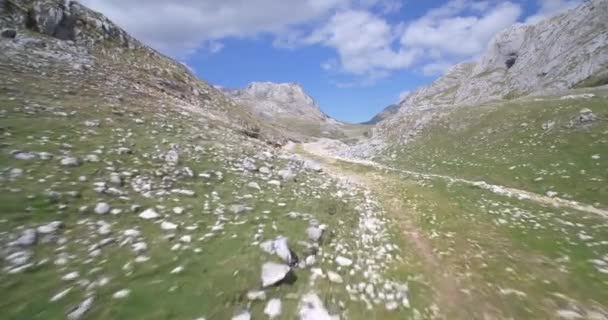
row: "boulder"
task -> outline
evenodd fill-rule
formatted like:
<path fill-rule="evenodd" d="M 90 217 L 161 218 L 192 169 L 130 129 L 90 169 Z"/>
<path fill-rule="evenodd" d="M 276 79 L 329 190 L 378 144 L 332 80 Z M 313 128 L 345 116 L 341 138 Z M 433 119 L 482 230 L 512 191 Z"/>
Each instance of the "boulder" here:
<path fill-rule="evenodd" d="M 284 264 L 280 264 L 272 262 L 266 262 L 262 267 L 262 287 L 268 287 L 274 285 L 280 282 L 285 279 L 291 270 L 289 266 Z"/>

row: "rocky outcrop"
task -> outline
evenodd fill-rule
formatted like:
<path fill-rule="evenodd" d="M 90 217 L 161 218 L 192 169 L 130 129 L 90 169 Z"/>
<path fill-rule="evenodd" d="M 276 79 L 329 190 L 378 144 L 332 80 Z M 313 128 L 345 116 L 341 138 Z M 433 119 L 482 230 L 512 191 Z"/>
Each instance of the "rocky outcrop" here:
<path fill-rule="evenodd" d="M 608 78 L 608 0 L 592 0 L 585 2 L 577 8 L 533 25 L 517 24 L 496 35 L 486 51 L 478 61 L 459 64 L 455 66 L 442 77 L 431 84 L 415 91 L 399 103 L 398 111 L 381 121 L 374 134 L 394 134 L 398 131 L 402 142 L 415 135 L 428 120 L 437 117 L 454 106 L 477 104 L 491 101 L 515 99 L 522 96 L 544 94 L 566 90 L 582 84 L 605 84 Z"/>
<path fill-rule="evenodd" d="M 387 118 L 388 118 L 393 115 L 397 112 L 399 108 L 399 104 L 394 104 L 387 107 L 381 112 L 375 115 L 373 118 L 366 122 L 364 122 L 361 124 L 372 125 L 378 123 Z"/>
<path fill-rule="evenodd" d="M 299 84 L 290 83 L 254 82 L 242 89 L 232 90 L 224 89 L 224 92 L 231 97 L 237 102 L 252 109 L 257 114 L 267 119 L 290 118 L 308 119 L 312 121 L 329 121 L 331 118 L 322 112 L 313 99 L 304 90 Z"/>

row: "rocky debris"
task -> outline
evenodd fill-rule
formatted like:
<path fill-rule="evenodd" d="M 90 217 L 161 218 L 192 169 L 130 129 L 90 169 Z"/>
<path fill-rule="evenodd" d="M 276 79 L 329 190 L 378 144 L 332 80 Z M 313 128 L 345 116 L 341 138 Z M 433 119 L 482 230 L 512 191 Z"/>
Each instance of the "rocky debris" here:
<path fill-rule="evenodd" d="M 59 221 L 54 221 L 47 224 L 44 224 L 37 227 L 36 231 L 40 234 L 44 234 L 44 235 L 56 233 L 59 229 L 63 227 L 63 222 Z"/>
<path fill-rule="evenodd" d="M 130 290 L 128 289 L 123 289 L 114 293 L 112 297 L 115 299 L 122 299 L 127 298 L 130 294 Z"/>
<path fill-rule="evenodd" d="M 568 127 L 573 128 L 583 127 L 587 127 L 593 124 L 598 121 L 599 117 L 590 109 L 589 108 L 585 108 L 580 110 L 578 115 L 572 120 L 569 122 Z"/>
<path fill-rule="evenodd" d="M 323 234 L 323 229 L 319 227 L 313 226 L 312 226 L 308 228 L 307 229 L 306 231 L 308 239 L 314 242 L 318 242 L 320 241 Z"/>
<path fill-rule="evenodd" d="M 78 305 L 70 310 L 67 315 L 67 319 L 70 320 L 78 320 L 83 319 L 84 315 L 91 309 L 94 301 L 94 296 L 93 298 L 92 296 L 87 298 Z"/>
<path fill-rule="evenodd" d="M 163 221 L 161 224 L 161 229 L 167 231 L 172 231 L 177 229 L 178 225 L 167 221 Z"/>
<path fill-rule="evenodd" d="M 54 295 L 53 295 L 49 301 L 50 302 L 55 302 L 60 300 L 66 296 L 72 289 L 72 287 L 70 287 L 66 289 L 61 291 Z"/>
<path fill-rule="evenodd" d="M 72 167 L 76 167 L 81 165 L 81 161 L 78 158 L 74 157 L 63 157 L 60 162 L 62 166 Z"/>
<path fill-rule="evenodd" d="M 342 283 L 344 282 L 342 278 L 339 274 L 332 271 L 328 271 L 327 274 L 328 278 L 331 282 L 338 283 Z"/>
<path fill-rule="evenodd" d="M 38 156 L 34 153 L 28 152 L 16 151 L 12 153 L 15 159 L 20 160 L 33 160 L 38 158 Z"/>
<path fill-rule="evenodd" d="M 251 318 L 251 314 L 247 311 L 243 311 L 232 317 L 232 320 L 250 320 Z"/>
<path fill-rule="evenodd" d="M 288 265 L 280 264 L 272 262 L 268 262 L 263 264 L 262 269 L 262 287 L 268 287 L 274 285 L 284 280 L 287 276 L 290 273 L 291 269 Z"/>
<path fill-rule="evenodd" d="M 352 260 L 342 256 L 337 256 L 335 260 L 338 265 L 344 267 L 348 267 L 352 265 L 353 263 L 353 261 Z"/>
<path fill-rule="evenodd" d="M 264 310 L 264 314 L 265 314 L 271 319 L 277 318 L 277 317 L 281 315 L 282 307 L 281 300 L 277 298 L 276 298 L 269 300 Z"/>
<path fill-rule="evenodd" d="M 148 208 L 139 214 L 139 216 L 140 218 L 148 220 L 155 219 L 159 218 L 161 216 L 152 208 Z"/>
<path fill-rule="evenodd" d="M 299 320 L 332 320 L 334 319 L 325 308 L 322 301 L 316 294 L 312 293 L 308 293 L 301 298 L 298 309 Z"/>
<path fill-rule="evenodd" d="M 97 214 L 104 215 L 109 213 L 111 209 L 110 205 L 109 204 L 104 202 L 99 202 L 101 203 L 97 203 L 94 209 L 94 212 Z"/>
<path fill-rule="evenodd" d="M 12 243 L 15 245 L 25 247 L 29 247 L 35 244 L 37 239 L 37 234 L 35 229 L 30 228 L 22 231 L 20 236 Z"/>
<path fill-rule="evenodd" d="M 264 291 L 258 290 L 254 290 L 256 291 L 249 291 L 247 294 L 247 299 L 252 301 L 257 300 L 266 300 L 266 294 Z"/>
<path fill-rule="evenodd" d="M 294 252 L 290 249 L 288 243 L 288 238 L 280 236 L 273 240 L 269 240 L 264 242 L 260 244 L 260 247 L 266 252 L 270 254 L 275 254 L 281 258 L 284 262 L 291 266 L 297 265 L 298 259 Z"/>
<path fill-rule="evenodd" d="M 179 155 L 177 151 L 173 149 L 172 149 L 165 154 L 164 159 L 166 163 L 172 166 L 176 166 L 178 164 L 179 160 Z"/>
<path fill-rule="evenodd" d="M 282 169 L 284 170 L 279 170 L 277 173 L 282 180 L 285 181 L 289 181 L 295 178 L 295 175 L 291 169 Z"/>

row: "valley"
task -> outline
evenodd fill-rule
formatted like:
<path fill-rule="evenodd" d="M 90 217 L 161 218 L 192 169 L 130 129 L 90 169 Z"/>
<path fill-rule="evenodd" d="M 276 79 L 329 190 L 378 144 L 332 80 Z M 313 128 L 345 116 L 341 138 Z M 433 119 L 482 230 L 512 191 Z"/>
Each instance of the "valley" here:
<path fill-rule="evenodd" d="M 515 26 L 498 35 L 479 61 L 458 65 L 434 82 L 411 93 L 363 125 L 341 122 L 327 115 L 298 83 L 254 82 L 241 89 L 220 88 L 200 79 L 183 64 L 146 46 L 102 15 L 77 2 L 49 0 L 0 0 L 0 310 L 3 319 L 234 319 L 273 319 L 329 320 L 340 319 L 608 319 L 608 88 L 606 84 L 608 50 L 605 30 L 608 1 L 595 0 L 532 26 Z M 517 48 L 517 60 L 505 65 L 506 60 Z M 542 77 L 535 74 L 551 66 Z"/>

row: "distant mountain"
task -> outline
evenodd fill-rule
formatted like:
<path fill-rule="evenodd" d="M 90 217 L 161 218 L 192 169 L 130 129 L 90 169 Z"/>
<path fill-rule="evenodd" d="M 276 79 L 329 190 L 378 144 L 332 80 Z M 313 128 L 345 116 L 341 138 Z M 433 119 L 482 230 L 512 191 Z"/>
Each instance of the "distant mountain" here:
<path fill-rule="evenodd" d="M 234 89 L 220 88 L 226 95 L 230 97 L 238 104 L 245 107 L 258 116 L 269 122 L 284 126 L 288 130 L 306 136 L 313 136 L 336 137 L 344 135 L 341 132 L 343 124 L 325 114 L 315 102 L 313 98 L 298 84 L 292 83 L 253 82 L 243 89 Z"/>
<path fill-rule="evenodd" d="M 231 97 L 237 102 L 252 109 L 256 113 L 261 116 L 268 119 L 288 118 L 290 117 L 304 119 L 308 119 L 312 121 L 326 121 L 331 118 L 323 113 L 317 105 L 312 97 L 309 96 L 299 84 L 291 83 L 253 82 L 245 88 L 236 90 L 222 89 L 225 93 Z"/>
<path fill-rule="evenodd" d="M 393 115 L 397 112 L 399 108 L 399 104 L 394 104 L 387 107 L 381 112 L 377 114 L 370 120 L 366 122 L 364 122 L 361 124 L 371 125 L 375 124 Z"/>

